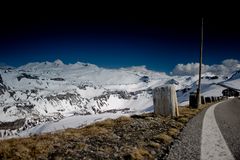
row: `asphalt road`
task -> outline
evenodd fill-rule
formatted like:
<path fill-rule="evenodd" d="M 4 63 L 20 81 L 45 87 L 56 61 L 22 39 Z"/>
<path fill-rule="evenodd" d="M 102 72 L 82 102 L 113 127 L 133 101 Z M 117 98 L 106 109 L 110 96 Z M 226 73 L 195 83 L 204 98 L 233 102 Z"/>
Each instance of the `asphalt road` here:
<path fill-rule="evenodd" d="M 235 98 L 235 99 L 230 100 L 218 105 L 215 109 L 214 114 L 215 112 L 215 117 L 219 128 L 231 152 L 235 158 L 236 160 L 240 160 L 240 100 L 239 98 Z"/>
<path fill-rule="evenodd" d="M 189 122 L 180 134 L 179 139 L 175 140 L 167 158 L 169 160 L 195 160 L 202 159 L 200 160 L 209 159 L 236 159 L 236 160 L 240 159 L 240 99 L 235 98 L 220 103 L 212 106 L 204 110 L 199 114 L 189 121 Z"/>

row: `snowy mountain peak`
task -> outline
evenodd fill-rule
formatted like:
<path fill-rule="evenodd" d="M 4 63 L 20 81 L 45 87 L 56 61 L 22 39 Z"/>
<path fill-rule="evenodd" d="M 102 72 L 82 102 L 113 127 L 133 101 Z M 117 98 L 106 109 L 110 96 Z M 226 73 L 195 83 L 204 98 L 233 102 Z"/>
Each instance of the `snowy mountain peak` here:
<path fill-rule="evenodd" d="M 136 66 L 128 67 L 129 70 L 138 71 L 148 71 L 147 67 L 144 65 L 140 66 Z"/>
<path fill-rule="evenodd" d="M 229 80 L 233 80 L 238 79 L 240 78 L 240 70 L 236 70 L 238 71 L 235 71 L 229 79 Z"/>
<path fill-rule="evenodd" d="M 153 78 L 160 78 L 158 77 L 164 78 L 168 78 L 169 76 L 164 72 L 159 72 L 147 69 L 148 68 L 144 65 L 140 66 L 135 66 L 123 68 L 121 68 L 121 70 L 128 71 L 132 72 L 140 76 L 149 76 Z"/>
<path fill-rule="evenodd" d="M 54 61 L 54 64 L 58 66 L 63 65 L 65 64 L 59 59 L 58 59 Z"/>
<path fill-rule="evenodd" d="M 96 65 L 88 63 L 80 62 L 75 62 L 77 63 L 73 64 L 73 66 L 87 67 L 91 67 L 98 68 Z"/>

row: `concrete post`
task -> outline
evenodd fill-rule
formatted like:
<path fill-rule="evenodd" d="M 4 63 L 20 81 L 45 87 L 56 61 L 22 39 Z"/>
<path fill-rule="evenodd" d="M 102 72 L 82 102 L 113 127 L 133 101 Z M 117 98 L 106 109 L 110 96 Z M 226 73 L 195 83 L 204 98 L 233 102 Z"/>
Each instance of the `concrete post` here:
<path fill-rule="evenodd" d="M 205 104 L 206 102 L 204 96 L 201 96 L 201 104 Z"/>
<path fill-rule="evenodd" d="M 211 98 L 212 102 L 215 102 L 215 98 L 212 96 Z"/>
<path fill-rule="evenodd" d="M 167 116 L 171 115 L 173 117 L 178 117 L 179 115 L 178 105 L 176 93 L 175 87 L 172 85 L 168 85 L 164 86 L 156 87 L 153 91 L 154 110 L 155 115 L 156 114 L 159 114 L 163 116 Z"/>
<path fill-rule="evenodd" d="M 197 95 L 198 97 L 197 93 L 193 92 L 191 92 L 189 96 L 189 106 L 192 108 L 198 108 L 198 104 L 197 97 L 198 99 Z"/>
<path fill-rule="evenodd" d="M 207 103 L 211 103 L 212 102 L 211 97 L 205 97 L 205 102 Z"/>

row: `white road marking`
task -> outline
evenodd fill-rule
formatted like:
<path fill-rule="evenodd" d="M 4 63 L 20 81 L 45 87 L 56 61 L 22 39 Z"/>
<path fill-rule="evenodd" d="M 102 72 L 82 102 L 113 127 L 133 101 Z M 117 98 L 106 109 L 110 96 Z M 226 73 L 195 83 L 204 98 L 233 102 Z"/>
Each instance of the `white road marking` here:
<path fill-rule="evenodd" d="M 234 160 L 234 158 L 225 141 L 218 126 L 215 118 L 214 111 L 215 108 L 219 103 L 212 106 L 206 111 L 203 121 L 202 131 L 201 144 L 201 160 Z"/>

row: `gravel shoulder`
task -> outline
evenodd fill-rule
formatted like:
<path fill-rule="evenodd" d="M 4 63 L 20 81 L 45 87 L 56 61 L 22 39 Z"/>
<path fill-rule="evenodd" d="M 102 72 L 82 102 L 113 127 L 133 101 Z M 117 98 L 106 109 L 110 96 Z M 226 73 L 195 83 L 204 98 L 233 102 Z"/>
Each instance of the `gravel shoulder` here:
<path fill-rule="evenodd" d="M 207 109 L 207 108 L 200 113 L 189 121 L 185 127 L 183 129 L 178 138 L 178 139 L 175 140 L 173 146 L 172 146 L 168 156 L 166 159 L 169 160 L 177 160 L 175 159 L 182 160 L 192 160 L 192 159 L 196 160 L 200 159 L 201 151 L 201 137 L 202 127 L 204 115 Z"/>

